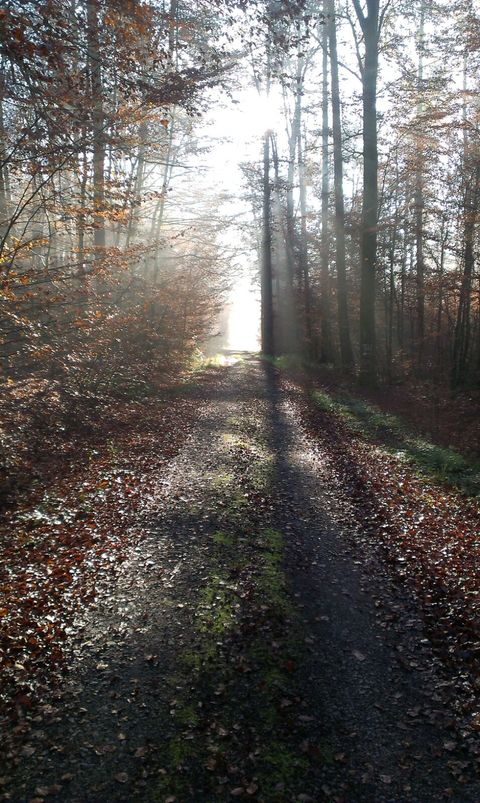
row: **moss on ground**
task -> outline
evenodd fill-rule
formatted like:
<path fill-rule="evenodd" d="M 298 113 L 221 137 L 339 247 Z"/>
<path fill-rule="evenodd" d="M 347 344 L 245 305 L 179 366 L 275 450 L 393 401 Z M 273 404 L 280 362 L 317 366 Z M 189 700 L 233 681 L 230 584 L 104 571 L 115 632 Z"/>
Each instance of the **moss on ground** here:
<path fill-rule="evenodd" d="M 289 591 L 284 569 L 284 536 L 277 528 L 258 526 L 258 495 L 268 497 L 274 470 L 274 458 L 268 445 L 261 415 L 247 413 L 228 418 L 221 440 L 220 461 L 209 483 L 211 498 L 218 498 L 220 527 L 210 535 L 209 573 L 194 603 L 194 613 L 190 644 L 179 656 L 172 692 L 176 700 L 172 710 L 171 735 L 162 751 L 162 772 L 158 780 L 157 799 L 162 802 L 173 796 L 183 803 L 200 800 L 217 801 L 231 800 L 232 789 L 251 789 L 240 797 L 262 801 L 285 801 L 304 791 L 304 777 L 309 764 L 299 747 L 304 735 L 299 735 L 294 701 L 297 695 L 295 673 L 304 648 L 304 637 Z"/>
<path fill-rule="evenodd" d="M 230 799 L 231 789 L 241 786 L 256 788 L 255 800 L 284 801 L 302 780 L 308 768 L 308 761 L 299 750 L 298 742 L 293 736 L 293 717 L 288 704 L 295 694 L 295 683 L 292 668 L 301 651 L 302 638 L 288 590 L 283 568 L 284 540 L 282 533 L 272 528 L 260 530 L 234 534 L 222 530 L 213 534 L 212 570 L 198 598 L 191 647 L 178 656 L 179 669 L 175 676 L 176 703 L 173 712 L 174 733 L 164 750 L 162 773 L 159 778 L 157 799 L 163 801 L 172 795 L 183 801 L 203 799 L 220 801 Z M 227 767 L 238 767 L 238 774 L 228 779 Z"/>
<path fill-rule="evenodd" d="M 399 417 L 384 412 L 376 406 L 361 399 L 345 395 L 337 397 L 320 390 L 314 390 L 312 395 L 316 404 L 323 410 L 338 417 L 353 432 L 376 444 L 381 450 L 407 461 L 421 473 L 451 484 L 466 494 L 475 496 L 480 494 L 480 462 L 467 459 L 454 449 L 437 445 L 413 434 Z"/>

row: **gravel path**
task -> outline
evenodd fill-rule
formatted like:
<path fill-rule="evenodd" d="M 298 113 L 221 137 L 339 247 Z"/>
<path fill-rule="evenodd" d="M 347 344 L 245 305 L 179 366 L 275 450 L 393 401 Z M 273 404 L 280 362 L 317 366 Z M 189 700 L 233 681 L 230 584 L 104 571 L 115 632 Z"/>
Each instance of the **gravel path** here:
<path fill-rule="evenodd" d="M 158 494 L 142 524 L 142 535 L 116 579 L 78 621 L 64 687 L 55 689 L 28 733 L 18 733 L 18 751 L 6 762 L 3 799 L 14 801 L 194 801 L 252 800 L 269 801 L 455 801 L 462 803 L 480 802 L 480 784 L 470 778 L 443 694 L 449 680 L 430 647 L 412 599 L 390 581 L 374 546 L 364 541 L 354 506 L 322 445 L 302 430 L 295 396 L 281 391 L 273 368 L 249 357 L 224 371 L 206 400 L 199 391 L 200 418 L 193 434 L 158 482 Z"/>

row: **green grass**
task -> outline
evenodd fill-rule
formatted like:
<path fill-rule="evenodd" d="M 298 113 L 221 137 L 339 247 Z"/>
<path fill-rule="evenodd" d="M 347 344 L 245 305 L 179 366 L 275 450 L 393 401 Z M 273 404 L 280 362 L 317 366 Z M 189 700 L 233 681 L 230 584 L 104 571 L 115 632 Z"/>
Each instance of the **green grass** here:
<path fill-rule="evenodd" d="M 300 354 L 286 354 L 275 356 L 261 354 L 261 359 L 273 365 L 280 370 L 296 372 L 315 373 L 317 366 Z"/>
<path fill-rule="evenodd" d="M 339 417 L 351 431 L 360 435 L 389 453 L 408 461 L 421 472 L 454 486 L 467 495 L 476 496 L 480 495 L 480 462 L 468 459 L 452 448 L 435 444 L 412 433 L 400 417 L 386 413 L 376 406 L 364 400 L 346 395 L 334 396 L 319 390 L 311 393 L 317 405 L 324 410 Z"/>
<path fill-rule="evenodd" d="M 206 356 L 202 351 L 197 349 L 192 355 L 189 365 L 190 369 L 194 372 L 202 371 L 208 368 L 216 368 L 228 366 L 245 361 L 245 356 L 240 353 L 229 353 L 227 354 L 220 352 L 214 355 Z"/>

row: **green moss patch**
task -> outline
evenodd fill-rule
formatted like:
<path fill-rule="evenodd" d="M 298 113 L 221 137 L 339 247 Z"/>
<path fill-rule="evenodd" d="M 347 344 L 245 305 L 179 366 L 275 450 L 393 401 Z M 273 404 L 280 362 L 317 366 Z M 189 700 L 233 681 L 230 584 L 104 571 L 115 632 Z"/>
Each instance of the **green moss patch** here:
<path fill-rule="evenodd" d="M 212 571 L 199 596 L 190 649 L 179 656 L 179 671 L 175 677 L 175 705 L 172 713 L 174 732 L 164 751 L 164 768 L 159 780 L 158 801 L 175 795 L 180 800 L 230 800 L 233 789 L 239 798 L 279 801 L 293 798 L 304 789 L 304 779 L 309 763 L 299 748 L 302 735 L 297 733 L 297 695 L 295 672 L 302 650 L 302 634 L 289 593 L 283 566 L 284 541 L 282 533 L 272 528 L 233 535 L 224 531 L 213 533 Z M 178 684 L 178 674 L 183 678 Z"/>
<path fill-rule="evenodd" d="M 358 434 L 378 446 L 385 451 L 409 462 L 421 472 L 453 485 L 466 494 L 476 496 L 480 494 L 480 463 L 468 459 L 453 449 L 440 446 L 412 434 L 402 420 L 398 417 L 384 412 L 376 406 L 361 399 L 349 396 L 336 397 L 316 389 L 312 394 L 316 404 L 323 410 L 340 418 L 351 431 Z"/>

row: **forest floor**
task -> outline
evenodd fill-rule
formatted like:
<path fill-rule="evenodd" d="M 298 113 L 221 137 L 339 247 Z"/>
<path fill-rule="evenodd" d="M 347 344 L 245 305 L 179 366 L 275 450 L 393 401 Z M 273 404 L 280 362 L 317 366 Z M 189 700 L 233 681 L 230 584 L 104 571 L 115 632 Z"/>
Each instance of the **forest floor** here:
<path fill-rule="evenodd" d="M 314 392 L 246 354 L 232 366 L 214 369 L 170 392 L 158 409 L 151 403 L 149 420 L 117 434 L 107 449 L 61 481 L 57 479 L 32 508 L 12 509 L 7 514 L 0 547 L 2 638 L 2 755 L 0 759 L 0 801 L 158 801 L 165 803 L 242 800 L 350 803 L 399 801 L 477 803 L 480 798 L 479 610 L 480 552 L 478 503 L 441 483 L 398 444 L 404 433 L 377 430 L 375 438 L 316 388 Z"/>

